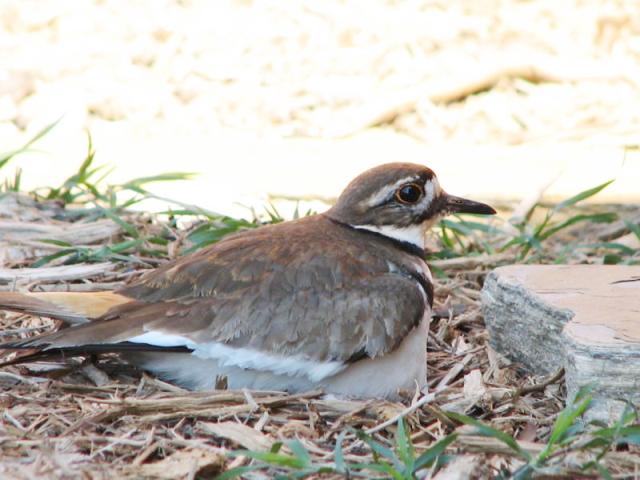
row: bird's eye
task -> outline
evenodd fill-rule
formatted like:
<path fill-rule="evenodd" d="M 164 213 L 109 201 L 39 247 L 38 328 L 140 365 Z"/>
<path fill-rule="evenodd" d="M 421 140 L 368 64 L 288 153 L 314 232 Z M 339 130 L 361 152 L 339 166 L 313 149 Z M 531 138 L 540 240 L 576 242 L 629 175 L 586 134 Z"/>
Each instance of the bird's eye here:
<path fill-rule="evenodd" d="M 397 200 L 405 204 L 413 204 L 419 201 L 422 197 L 424 193 L 423 188 L 419 185 L 414 183 L 410 183 L 402 186 L 397 190 L 395 195 Z"/>

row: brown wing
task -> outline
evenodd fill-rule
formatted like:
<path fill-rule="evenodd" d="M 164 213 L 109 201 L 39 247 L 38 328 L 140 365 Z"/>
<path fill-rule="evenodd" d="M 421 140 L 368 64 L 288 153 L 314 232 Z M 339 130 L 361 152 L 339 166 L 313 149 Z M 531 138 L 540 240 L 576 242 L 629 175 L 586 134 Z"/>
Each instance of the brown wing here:
<path fill-rule="evenodd" d="M 113 308 L 104 318 L 91 324 L 72 328 L 49 336 L 41 341 L 54 348 L 87 344 L 122 342 L 146 332 L 158 332 L 168 337 L 179 335 L 198 345 L 215 342 L 272 354 L 299 354 L 318 361 L 346 361 L 363 356 L 374 357 L 393 350 L 421 319 L 427 306 L 422 288 L 409 271 L 411 261 L 406 254 L 400 255 L 387 240 L 366 236 L 347 227 L 337 226 L 322 215 L 260 229 L 231 237 L 207 249 L 156 270 L 139 282 L 117 292 L 136 301 Z"/>

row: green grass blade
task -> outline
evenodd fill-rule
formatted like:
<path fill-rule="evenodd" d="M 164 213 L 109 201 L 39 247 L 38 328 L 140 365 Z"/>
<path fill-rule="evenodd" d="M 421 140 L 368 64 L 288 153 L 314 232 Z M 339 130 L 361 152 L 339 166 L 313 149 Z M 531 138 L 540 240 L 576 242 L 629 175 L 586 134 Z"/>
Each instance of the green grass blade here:
<path fill-rule="evenodd" d="M 268 452 L 261 452 L 246 450 L 241 450 L 237 451 L 231 451 L 226 454 L 233 457 L 243 456 L 258 460 L 271 465 L 291 468 L 298 470 L 306 467 L 306 465 L 298 458 L 296 456 L 278 453 Z"/>
<path fill-rule="evenodd" d="M 455 412 L 445 412 L 446 415 L 452 419 L 460 423 L 476 427 L 477 433 L 483 436 L 494 438 L 502 442 L 506 445 L 521 457 L 529 461 L 531 457 L 529 453 L 522 449 L 516 440 L 507 434 L 499 430 L 493 428 L 471 417 Z"/>
<path fill-rule="evenodd" d="M 607 213 L 584 215 L 577 215 L 566 220 L 556 225 L 551 226 L 538 235 L 539 240 L 545 240 L 560 231 L 568 227 L 581 222 L 606 223 L 610 223 L 618 219 L 617 214 L 609 212 L 611 213 Z"/>
<path fill-rule="evenodd" d="M 457 221 L 453 221 L 446 219 L 441 220 L 441 222 L 445 227 L 467 236 L 477 232 L 493 234 L 501 231 L 490 224 L 466 220 L 456 215 Z"/>
<path fill-rule="evenodd" d="M 89 137 L 88 153 L 79 167 L 77 172 L 67 179 L 64 183 L 65 186 L 70 187 L 76 186 L 80 183 L 86 181 L 87 177 L 88 179 L 87 171 L 92 164 L 95 157 L 94 153 L 92 149 L 91 137 Z"/>
<path fill-rule="evenodd" d="M 381 462 L 376 463 L 362 463 L 350 465 L 352 470 L 367 470 L 382 473 L 388 475 L 383 478 L 392 478 L 395 480 L 404 480 L 403 476 L 395 469 L 391 465 L 387 463 Z M 373 478 L 369 475 L 366 475 L 365 478 Z"/>
<path fill-rule="evenodd" d="M 415 454 L 408 430 L 407 429 L 403 418 L 399 418 L 396 433 L 396 449 L 401 462 L 405 465 L 405 471 L 409 471 L 412 472 L 414 468 Z"/>
<path fill-rule="evenodd" d="M 347 474 L 347 467 L 344 458 L 342 447 L 347 431 L 343 430 L 336 439 L 336 444 L 334 448 L 334 459 L 335 467 L 336 471 L 343 474 Z"/>
<path fill-rule="evenodd" d="M 118 186 L 122 189 L 131 190 L 143 194 L 147 191 L 142 187 L 150 183 L 172 181 L 190 180 L 197 176 L 198 174 L 194 172 L 168 172 L 156 175 L 136 178 Z"/>
<path fill-rule="evenodd" d="M 68 256 L 76 253 L 76 249 L 68 249 L 66 250 L 62 250 L 53 254 L 42 257 L 29 266 L 32 268 L 38 268 L 43 266 L 47 264 L 56 259 Z"/>
<path fill-rule="evenodd" d="M 525 464 L 516 470 L 511 476 L 505 477 L 500 477 L 511 480 L 529 480 L 532 478 L 534 471 L 533 467 L 529 464 Z"/>
<path fill-rule="evenodd" d="M 595 195 L 612 183 L 615 179 L 612 179 L 597 186 L 583 191 L 574 196 L 559 203 L 553 208 L 553 211 L 559 211 L 567 207 L 575 205 L 579 202 L 589 198 Z"/>
<path fill-rule="evenodd" d="M 280 223 L 284 221 L 284 219 L 280 214 L 276 207 L 271 203 L 270 203 L 265 207 L 265 211 L 269 217 L 269 222 L 272 223 Z"/>
<path fill-rule="evenodd" d="M 311 456 L 299 440 L 294 439 L 286 443 L 287 445 L 294 455 L 299 461 L 303 468 L 308 468 L 312 463 Z"/>
<path fill-rule="evenodd" d="M 617 250 L 624 254 L 628 255 L 632 255 L 636 253 L 636 250 L 623 244 L 615 242 L 597 242 L 599 243 L 585 244 L 581 244 L 576 246 L 576 248 L 583 248 L 592 249 L 603 248 L 608 249 Z"/>
<path fill-rule="evenodd" d="M 254 228 L 259 225 L 243 220 L 238 220 L 225 217 L 219 220 L 201 225 L 192 231 L 187 235 L 187 239 L 194 245 L 188 249 L 183 253 L 188 253 L 218 241 L 225 236 L 243 229 Z"/>
<path fill-rule="evenodd" d="M 439 226 L 441 230 L 440 237 L 442 243 L 447 250 L 453 250 L 455 245 L 448 232 L 448 226 L 447 228 L 448 223 L 445 223 L 445 218 L 439 222 Z"/>
<path fill-rule="evenodd" d="M 622 444 L 628 443 L 629 444 L 640 445 L 640 425 L 630 426 L 621 428 L 619 434 L 619 438 L 617 443 Z"/>
<path fill-rule="evenodd" d="M 612 427 L 599 430 L 593 433 L 596 437 L 603 437 L 608 438 L 617 436 L 616 443 L 623 444 L 628 443 L 636 445 L 640 445 L 640 425 L 621 427 L 616 433 L 616 428 Z"/>
<path fill-rule="evenodd" d="M 14 174 L 13 181 L 9 180 L 9 178 L 6 178 L 4 184 L 4 192 L 19 192 L 21 188 L 22 169 L 18 167 Z M 0 192 L 2 189 L 0 186 Z"/>
<path fill-rule="evenodd" d="M 250 465 L 248 466 L 242 466 L 231 469 L 224 472 L 215 477 L 215 480 L 229 480 L 241 477 L 245 474 L 249 472 L 261 469 L 266 467 L 263 465 Z"/>
<path fill-rule="evenodd" d="M 598 472 L 601 478 L 605 480 L 613 480 L 613 477 L 609 471 L 609 470 L 599 463 L 595 463 L 593 466 Z"/>
<path fill-rule="evenodd" d="M 579 390 L 573 402 L 559 413 L 546 446 L 544 450 L 538 455 L 537 462 L 539 464 L 545 460 L 551 453 L 555 445 L 559 443 L 569 432 L 570 428 L 574 425 L 576 421 L 590 406 L 592 399 L 590 392 L 592 388 L 589 385 Z"/>
<path fill-rule="evenodd" d="M 360 440 L 364 442 L 370 447 L 374 454 L 383 457 L 392 462 L 394 468 L 398 471 L 402 470 L 402 465 L 398 458 L 392 450 L 375 441 L 371 436 L 362 431 L 356 431 L 356 435 Z"/>
<path fill-rule="evenodd" d="M 279 441 L 273 444 L 270 450 L 271 453 L 277 453 L 281 450 L 284 445 L 283 442 Z"/>
<path fill-rule="evenodd" d="M 148 267 L 152 266 L 151 265 L 131 255 L 122 255 L 114 253 L 103 258 L 103 260 L 118 261 L 130 263 L 136 263 Z M 92 258 L 88 260 L 93 260 Z"/>
<path fill-rule="evenodd" d="M 104 215 L 122 228 L 128 234 L 134 238 L 139 238 L 139 234 L 137 230 L 134 226 L 127 222 L 117 215 L 110 209 L 103 209 Z"/>
<path fill-rule="evenodd" d="M 71 246 L 73 245 L 68 242 L 63 241 L 55 239 L 38 239 L 38 241 L 42 243 L 49 244 L 61 247 L 73 247 Z"/>
<path fill-rule="evenodd" d="M 549 210 L 546 214 L 544 219 L 540 224 L 536 226 L 533 232 L 533 237 L 537 238 L 538 239 L 543 231 L 549 223 L 550 222 L 554 212 L 553 210 Z"/>
<path fill-rule="evenodd" d="M 499 249 L 501 251 L 505 251 L 509 248 L 513 246 L 522 246 L 528 244 L 528 239 L 522 234 L 512 238 Z"/>
<path fill-rule="evenodd" d="M 625 220 L 625 224 L 628 229 L 640 240 L 640 224 L 635 223 Z"/>
<path fill-rule="evenodd" d="M 419 456 L 416 460 L 414 466 L 414 473 L 423 468 L 431 467 L 441 454 L 445 451 L 447 447 L 457 439 L 458 434 L 452 433 L 443 438 L 430 447 L 430 448 Z"/>
<path fill-rule="evenodd" d="M 20 154 L 25 152 L 35 143 L 40 139 L 49 133 L 60 121 L 63 117 L 59 117 L 58 119 L 46 126 L 35 135 L 29 140 L 21 147 L 15 150 L 6 153 L 0 154 L 0 168 L 4 167 L 13 157 Z"/>
<path fill-rule="evenodd" d="M 144 243 L 145 239 L 137 238 L 138 239 L 127 240 L 108 246 L 106 250 L 110 253 L 120 253 L 125 252 L 129 250 L 133 250 L 140 246 Z"/>

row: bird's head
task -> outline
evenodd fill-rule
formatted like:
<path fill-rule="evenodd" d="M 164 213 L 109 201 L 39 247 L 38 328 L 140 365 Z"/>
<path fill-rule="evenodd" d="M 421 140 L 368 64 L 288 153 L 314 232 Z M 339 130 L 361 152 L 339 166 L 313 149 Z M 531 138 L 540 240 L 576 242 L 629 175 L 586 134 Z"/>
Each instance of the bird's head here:
<path fill-rule="evenodd" d="M 326 213 L 334 220 L 358 229 L 370 230 L 403 242 L 407 242 L 424 249 L 424 232 L 447 214 L 456 213 L 496 214 L 495 210 L 486 204 L 450 195 L 442 189 L 434 172 L 430 169 L 422 165 L 407 163 L 390 163 L 373 168 L 356 177 L 344 190 L 333 207 Z"/>

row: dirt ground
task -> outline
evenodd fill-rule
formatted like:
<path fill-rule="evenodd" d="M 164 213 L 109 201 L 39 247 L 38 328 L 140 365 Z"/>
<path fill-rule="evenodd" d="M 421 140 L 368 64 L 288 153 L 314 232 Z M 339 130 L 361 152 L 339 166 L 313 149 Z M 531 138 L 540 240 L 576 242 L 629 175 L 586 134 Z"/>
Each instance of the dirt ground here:
<path fill-rule="evenodd" d="M 15 148 L 48 123 L 62 116 L 62 121 L 34 152 L 21 158 L 25 188 L 58 182 L 74 171 L 86 150 L 86 128 L 92 135 L 99 162 L 116 166 L 113 181 L 165 171 L 185 170 L 201 172 L 198 181 L 158 188 L 160 193 L 225 212 L 247 214 L 236 204 L 261 205 L 268 195 L 331 198 L 362 169 L 387 161 L 405 160 L 431 164 L 451 192 L 485 198 L 520 198 L 548 185 L 550 198 L 564 197 L 617 176 L 618 180 L 600 199 L 623 201 L 640 199 L 637 181 L 640 176 L 640 128 L 640 7 L 636 1 L 373 1 L 325 2 L 100 0 L 92 2 L 4 0 L 0 2 L 0 150 Z"/>

